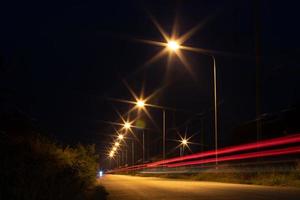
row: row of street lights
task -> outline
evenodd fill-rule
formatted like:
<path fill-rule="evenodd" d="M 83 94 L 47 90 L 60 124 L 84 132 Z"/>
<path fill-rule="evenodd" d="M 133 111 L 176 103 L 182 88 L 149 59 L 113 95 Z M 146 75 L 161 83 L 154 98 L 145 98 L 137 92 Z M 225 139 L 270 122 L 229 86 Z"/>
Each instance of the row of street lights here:
<path fill-rule="evenodd" d="M 120 146 L 120 143 L 123 139 L 124 141 L 124 136 L 123 134 L 119 134 L 117 138 L 117 141 L 115 141 L 113 146 L 109 153 L 109 157 L 112 158 L 115 156 L 116 152 Z M 125 128 L 125 123 L 124 126 Z M 126 126 L 127 128 L 127 125 Z"/>
<path fill-rule="evenodd" d="M 196 48 L 182 45 L 195 31 L 197 27 L 192 29 L 188 32 L 180 37 L 175 38 L 175 34 L 174 32 L 170 38 L 155 20 L 155 24 L 160 32 L 163 36 L 166 41 L 165 42 L 161 42 L 144 40 L 146 43 L 160 46 L 165 47 L 162 51 L 157 54 L 154 58 L 158 58 L 169 51 L 169 55 L 174 54 L 178 57 L 187 68 L 189 68 L 183 55 L 180 51 L 181 49 L 184 50 L 195 52 L 211 57 L 212 61 L 213 77 L 213 91 L 214 113 L 214 134 L 215 150 L 215 154 L 216 166 L 218 163 L 218 119 L 217 96 L 217 73 L 216 60 L 214 56 L 203 49 Z M 162 126 L 163 147 L 162 158 L 165 159 L 165 155 L 166 151 L 165 147 L 166 139 L 166 114 L 165 109 L 162 109 Z M 145 100 L 138 99 L 135 103 L 137 108 L 144 109 L 146 105 Z M 115 155 L 116 151 L 119 146 L 119 142 L 115 142 L 115 143 L 110 152 L 109 156 L 112 157 Z M 184 149 L 188 144 L 187 139 L 181 139 L 181 156 L 183 153 Z M 123 128 L 127 130 L 131 128 L 131 123 L 125 121 Z M 120 139 L 118 136 L 118 141 L 120 141 L 124 138 Z M 156 105 L 152 107 L 157 107 Z M 161 108 L 163 107 L 158 107 Z"/>
<path fill-rule="evenodd" d="M 121 145 L 121 141 L 122 143 L 125 138 L 125 135 L 129 130 L 132 132 L 131 128 L 140 128 L 138 127 L 132 126 L 132 122 L 128 122 L 126 121 L 121 125 L 123 126 L 122 129 L 125 130 L 125 134 L 121 134 L 122 133 L 117 132 L 118 134 L 109 153 L 109 157 L 113 159 L 116 154 Z M 180 141 L 179 139 L 180 144 L 177 146 L 180 146 L 180 156 L 184 155 L 184 151 L 186 147 L 188 147 L 189 142 L 189 138 L 182 138 L 182 136 Z M 165 148 L 166 136 L 165 127 L 166 129 L 165 122 L 165 109 L 163 109 L 163 135 L 163 151 L 162 156 L 164 160 L 165 158 Z M 145 109 L 146 103 L 145 105 L 145 100 L 136 100 L 138 101 L 134 102 L 137 108 L 140 109 Z M 143 163 L 144 161 L 145 153 L 144 134 L 143 135 Z M 155 105 L 146 104 L 149 106 L 155 107 L 153 106 Z M 132 150 L 133 152 L 134 150 L 134 146 Z M 155 106 L 156 107 L 157 107 L 161 108 L 159 106 Z M 133 163 L 134 165 L 134 160 Z"/>

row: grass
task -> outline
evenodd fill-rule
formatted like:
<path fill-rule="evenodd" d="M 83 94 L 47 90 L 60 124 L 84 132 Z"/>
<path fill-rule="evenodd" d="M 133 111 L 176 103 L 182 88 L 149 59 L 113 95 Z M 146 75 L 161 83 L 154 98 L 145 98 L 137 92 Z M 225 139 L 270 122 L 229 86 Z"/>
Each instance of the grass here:
<path fill-rule="evenodd" d="M 213 169 L 202 170 L 201 172 L 193 173 L 165 173 L 161 174 L 151 173 L 137 173 L 131 175 L 144 176 L 151 176 L 164 178 L 181 179 L 203 181 L 211 181 L 229 183 L 252 184 L 258 185 L 277 186 L 285 186 L 300 187 L 300 162 L 294 166 L 288 168 L 282 167 L 284 168 L 273 167 L 267 166 L 259 168 L 253 169 L 245 169 L 240 167 L 236 167 L 226 166 L 221 168 L 217 170 Z"/>

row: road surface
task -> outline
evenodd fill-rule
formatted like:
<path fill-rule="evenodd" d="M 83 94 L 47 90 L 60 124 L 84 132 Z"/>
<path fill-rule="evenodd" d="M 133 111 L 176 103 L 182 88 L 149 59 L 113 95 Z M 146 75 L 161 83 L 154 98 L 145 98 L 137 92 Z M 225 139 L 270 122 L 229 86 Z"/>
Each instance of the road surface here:
<path fill-rule="evenodd" d="M 180 200 L 184 199 L 193 200 L 300 200 L 300 189 L 280 187 L 258 186 L 251 185 L 233 184 L 210 182 L 176 180 L 160 178 L 127 176 L 123 175 L 106 175 L 99 179 L 99 183 L 104 186 L 109 194 L 108 196 L 108 200 Z"/>

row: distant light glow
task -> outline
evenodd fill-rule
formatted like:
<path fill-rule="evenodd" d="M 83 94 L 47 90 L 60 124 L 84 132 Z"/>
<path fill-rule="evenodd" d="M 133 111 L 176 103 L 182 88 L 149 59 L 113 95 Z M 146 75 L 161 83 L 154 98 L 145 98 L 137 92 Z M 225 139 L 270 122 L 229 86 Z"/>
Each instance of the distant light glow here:
<path fill-rule="evenodd" d="M 161 51 L 157 52 L 150 60 L 146 62 L 146 65 L 150 65 L 165 56 L 163 55 L 168 55 L 167 65 L 165 66 L 169 67 L 171 60 L 173 54 L 179 59 L 185 68 L 190 74 L 193 78 L 197 78 L 193 69 L 193 66 L 189 63 L 187 58 L 181 50 L 197 52 L 201 53 L 210 54 L 215 53 L 215 51 L 208 50 L 201 48 L 197 48 L 186 46 L 183 44 L 194 35 L 209 19 L 206 19 L 183 34 L 179 35 L 180 31 L 178 27 L 178 22 L 176 19 L 172 29 L 172 32 L 168 34 L 163 28 L 157 21 L 154 17 L 150 17 L 155 26 L 163 37 L 165 41 L 143 40 L 139 41 L 152 45 L 164 47 Z"/>
<path fill-rule="evenodd" d="M 137 107 L 142 108 L 145 106 L 145 101 L 143 100 L 138 100 L 136 103 Z"/>
<path fill-rule="evenodd" d="M 180 46 L 177 41 L 173 40 L 169 40 L 171 41 L 168 41 L 167 46 L 169 50 L 174 51 L 178 50 L 180 47 Z"/>
<path fill-rule="evenodd" d="M 110 158 L 114 157 L 114 151 L 111 151 L 109 155 Z"/>
<path fill-rule="evenodd" d="M 113 151 L 116 151 L 117 149 L 117 147 L 113 147 Z"/>
<path fill-rule="evenodd" d="M 115 146 L 117 147 L 121 145 L 120 144 L 119 142 L 115 142 Z"/>
<path fill-rule="evenodd" d="M 118 138 L 119 140 L 123 140 L 124 139 L 124 135 L 120 134 L 119 133 Z"/>
<path fill-rule="evenodd" d="M 131 128 L 131 124 L 129 122 L 125 122 L 124 125 L 125 130 L 126 129 L 130 129 Z"/>
<path fill-rule="evenodd" d="M 103 175 L 103 171 L 101 169 L 99 172 L 99 177 L 102 177 Z"/>
<path fill-rule="evenodd" d="M 186 146 L 188 143 L 187 139 L 183 139 L 181 142 L 182 145 Z"/>

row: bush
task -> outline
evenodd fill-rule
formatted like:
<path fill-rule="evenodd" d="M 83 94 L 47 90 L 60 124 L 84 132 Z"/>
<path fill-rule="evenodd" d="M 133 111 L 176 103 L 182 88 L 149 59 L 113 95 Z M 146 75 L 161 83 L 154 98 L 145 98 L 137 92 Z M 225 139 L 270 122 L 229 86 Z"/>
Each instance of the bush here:
<path fill-rule="evenodd" d="M 5 137 L 1 138 L 0 149 L 0 157 L 1 161 L 0 170 L 0 199 L 45 200 L 54 200 L 66 199 L 81 200 L 91 196 L 86 194 L 95 187 L 95 180 L 98 167 L 98 157 L 95 151 L 94 145 L 85 146 L 79 145 L 73 148 L 69 147 L 63 147 L 44 137 L 38 136 L 32 136 L 25 138 L 19 137 L 18 139 Z M 104 198 L 105 197 L 103 188 L 97 188 L 97 193 Z"/>

